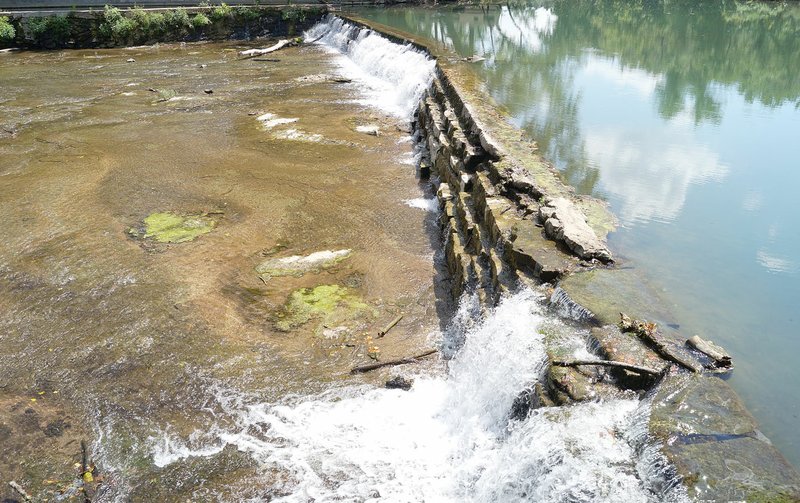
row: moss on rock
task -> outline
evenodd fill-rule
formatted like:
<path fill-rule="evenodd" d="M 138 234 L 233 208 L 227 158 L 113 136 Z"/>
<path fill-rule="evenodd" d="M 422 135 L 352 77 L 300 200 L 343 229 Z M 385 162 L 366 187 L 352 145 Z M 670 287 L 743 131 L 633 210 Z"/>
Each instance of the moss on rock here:
<path fill-rule="evenodd" d="M 169 212 L 160 212 L 151 214 L 143 220 L 144 228 L 143 238 L 150 239 L 160 243 L 181 243 L 191 241 L 204 234 L 211 232 L 216 225 L 215 220 L 207 216 L 201 215 L 191 215 L 183 216 Z"/>
<path fill-rule="evenodd" d="M 356 321 L 363 318 L 371 318 L 375 314 L 373 309 L 359 296 L 350 289 L 337 285 L 322 285 L 312 288 L 304 288 L 294 291 L 290 296 L 283 311 L 277 315 L 276 327 L 282 331 L 289 331 L 305 324 L 315 318 L 321 319 L 324 325 L 339 324 Z"/>

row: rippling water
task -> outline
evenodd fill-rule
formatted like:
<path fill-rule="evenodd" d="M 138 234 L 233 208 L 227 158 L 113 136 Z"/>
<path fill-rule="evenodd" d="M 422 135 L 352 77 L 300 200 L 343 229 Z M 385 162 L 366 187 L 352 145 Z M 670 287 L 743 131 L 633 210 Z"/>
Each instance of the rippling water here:
<path fill-rule="evenodd" d="M 154 428 L 146 443 L 154 465 L 166 471 L 218 459 L 235 452 L 251 461 L 256 491 L 236 486 L 236 500 L 303 502 L 308 501 L 503 501 L 580 502 L 601 501 L 686 501 L 686 495 L 648 435 L 649 402 L 622 398 L 559 408 L 540 408 L 521 421 L 509 420 L 512 404 L 519 393 L 540 378 L 545 362 L 544 327 L 561 324 L 545 307 L 542 295 L 526 290 L 504 299 L 497 308 L 485 313 L 476 298 L 464 296 L 452 320 L 434 342 L 453 356 L 441 366 L 396 369 L 414 382 L 411 391 L 392 390 L 344 382 L 320 392 L 301 392 L 270 400 L 211 379 L 206 387 L 214 393 L 204 406 L 215 413 L 205 426 L 181 432 L 172 427 Z M 408 73 L 421 73 L 409 88 L 416 94 L 430 71 L 415 65 L 421 56 L 409 48 L 386 47 L 391 56 L 358 70 L 374 77 L 387 74 L 383 66 L 403 66 Z M 333 18 L 312 31 L 336 42 L 343 57 L 359 53 L 359 45 L 366 44 L 381 55 L 373 33 L 347 33 L 348 43 L 337 38 L 352 29 Z M 587 355 L 586 334 L 563 328 L 576 355 Z M 418 198 L 405 203 L 428 209 L 430 199 Z M 400 86 L 399 96 L 409 95 Z"/>
<path fill-rule="evenodd" d="M 667 298 L 684 333 L 697 333 L 723 344 L 733 355 L 737 366 L 730 380 L 757 416 L 765 432 L 795 464 L 800 463 L 800 387 L 800 368 L 793 362 L 800 349 L 795 305 L 800 297 L 800 201 L 793 192 L 800 180 L 798 132 L 800 128 L 800 21 L 800 5 L 795 2 L 698 2 L 531 1 L 508 4 L 429 9 L 362 10 L 360 15 L 449 46 L 462 56 L 482 55 L 487 59 L 472 66 L 487 90 L 579 191 L 607 199 L 622 225 L 609 239 L 618 256 L 641 271 Z"/>
<path fill-rule="evenodd" d="M 519 392 L 539 377 L 545 363 L 542 326 L 555 322 L 542 312 L 542 299 L 531 292 L 522 292 L 504 301 L 481 321 L 476 322 L 476 301 L 465 297 L 452 325 L 445 331 L 443 343 L 464 341 L 444 376 L 418 374 L 410 368 L 400 372 L 415 382 L 411 391 L 348 387 L 313 396 L 298 396 L 274 405 L 219 388 L 217 398 L 225 413 L 235 417 L 232 425 L 215 427 L 182 440 L 166 433 L 152 439 L 154 463 L 162 467 L 189 457 L 217 455 L 227 444 L 249 454 L 262 465 L 286 474 L 271 489 L 277 501 L 369 501 L 381 499 L 394 502 L 441 501 L 509 502 L 518 501 L 557 502 L 623 501 L 638 502 L 687 501 L 681 486 L 673 485 L 660 457 L 647 438 L 648 404 L 631 398 L 581 404 L 571 407 L 538 409 L 522 422 L 508 420 L 512 403 Z M 575 334 L 576 351 L 586 352 L 581 335 Z"/>

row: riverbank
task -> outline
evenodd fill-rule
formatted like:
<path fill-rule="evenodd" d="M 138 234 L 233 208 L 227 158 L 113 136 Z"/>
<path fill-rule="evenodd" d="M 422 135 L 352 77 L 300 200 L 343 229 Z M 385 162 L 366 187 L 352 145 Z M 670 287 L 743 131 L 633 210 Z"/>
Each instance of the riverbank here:
<path fill-rule="evenodd" d="M 629 371 L 615 372 L 616 386 L 647 392 L 654 402 L 649 432 L 663 442 L 661 451 L 674 467 L 693 498 L 713 500 L 740 499 L 759 501 L 793 501 L 800 496 L 800 475 L 757 429 L 756 422 L 706 358 L 685 346 L 688 336 L 669 326 L 670 310 L 631 272 L 608 264 L 608 250 L 598 244 L 612 228 L 610 215 L 600 201 L 575 195 L 529 144 L 518 141 L 519 135 L 481 90 L 463 63 L 445 48 L 361 18 L 350 17 L 351 22 L 379 31 L 399 43 L 408 43 L 437 57 L 437 77 L 417 113 L 418 128 L 428 152 L 430 167 L 442 180 L 438 195 L 443 211 L 448 261 L 457 291 L 478 287 L 490 302 L 520 278 L 552 284 L 551 306 L 574 320 L 598 327 L 591 332 L 599 357 L 618 363 L 636 364 L 668 374 L 658 380 L 632 379 Z M 558 337 L 551 338 L 549 350 L 551 365 L 546 378 L 528 401 L 533 407 L 595 399 L 610 392 L 602 374 L 594 369 L 556 367 L 551 363 L 570 358 L 569 351 L 559 346 Z M 621 312 L 635 319 L 648 320 L 649 336 L 619 325 Z M 574 210 L 582 211 L 594 237 L 570 227 Z M 730 482 L 743 467 L 752 475 L 745 481 Z M 725 459 L 737 459 L 737 467 L 724 463 Z M 585 242 L 569 237 L 581 235 Z"/>
<path fill-rule="evenodd" d="M 222 4 L 215 6 L 186 8 L 148 9 L 137 7 L 122 9 L 107 6 L 96 10 L 74 10 L 62 15 L 41 15 L 36 13 L 25 15 L 17 15 L 12 11 L 0 18 L 0 49 L 13 47 L 31 49 L 119 47 L 174 42 L 186 42 L 204 40 L 246 39 L 269 36 L 295 36 L 314 24 L 327 11 L 327 7 L 312 5 L 273 6 L 259 6 L 253 5 L 231 6 Z"/>

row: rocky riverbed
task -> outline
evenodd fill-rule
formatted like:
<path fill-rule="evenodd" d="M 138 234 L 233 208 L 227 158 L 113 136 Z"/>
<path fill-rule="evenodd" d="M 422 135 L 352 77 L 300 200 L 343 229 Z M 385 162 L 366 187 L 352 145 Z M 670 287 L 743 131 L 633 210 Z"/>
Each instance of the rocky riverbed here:
<path fill-rule="evenodd" d="M 403 356 L 429 346 L 447 304 L 436 296 L 442 282 L 435 265 L 436 236 L 433 213 L 407 203 L 431 196 L 416 180 L 407 121 L 359 101 L 366 84 L 345 79 L 329 54 L 316 46 L 286 48 L 267 61 L 239 58 L 238 51 L 252 46 L 210 43 L 106 50 L 3 54 L 0 81 L 0 186 L 0 204 L 5 218 L 0 237 L 0 368 L 1 497 L 18 498 L 7 484 L 13 479 L 33 495 L 47 499 L 61 492 L 79 497 L 82 439 L 97 467 L 90 488 L 137 500 L 199 496 L 190 480 L 202 473 L 204 492 L 231 495 L 252 483 L 253 469 L 238 453 L 225 451 L 219 458 L 162 469 L 151 463 L 153 436 L 163 430 L 186 435 L 211 423 L 218 412 L 211 397 L 223 387 L 272 401 L 291 394 L 309 394 L 337 384 L 354 365 Z M 404 318 L 380 340 L 378 332 L 400 314 Z"/>

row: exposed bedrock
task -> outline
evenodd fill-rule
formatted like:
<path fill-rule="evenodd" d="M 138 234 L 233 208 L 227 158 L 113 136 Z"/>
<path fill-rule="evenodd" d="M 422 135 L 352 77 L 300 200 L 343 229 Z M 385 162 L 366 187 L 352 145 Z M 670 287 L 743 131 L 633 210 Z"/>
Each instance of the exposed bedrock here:
<path fill-rule="evenodd" d="M 584 216 L 571 201 L 563 197 L 559 197 L 551 200 L 539 208 L 539 219 L 543 223 L 547 235 L 554 240 L 562 242 L 568 246 L 570 250 L 580 257 L 586 259 L 596 259 L 606 262 L 611 261 L 611 254 L 608 249 L 595 234 L 586 221 Z"/>

